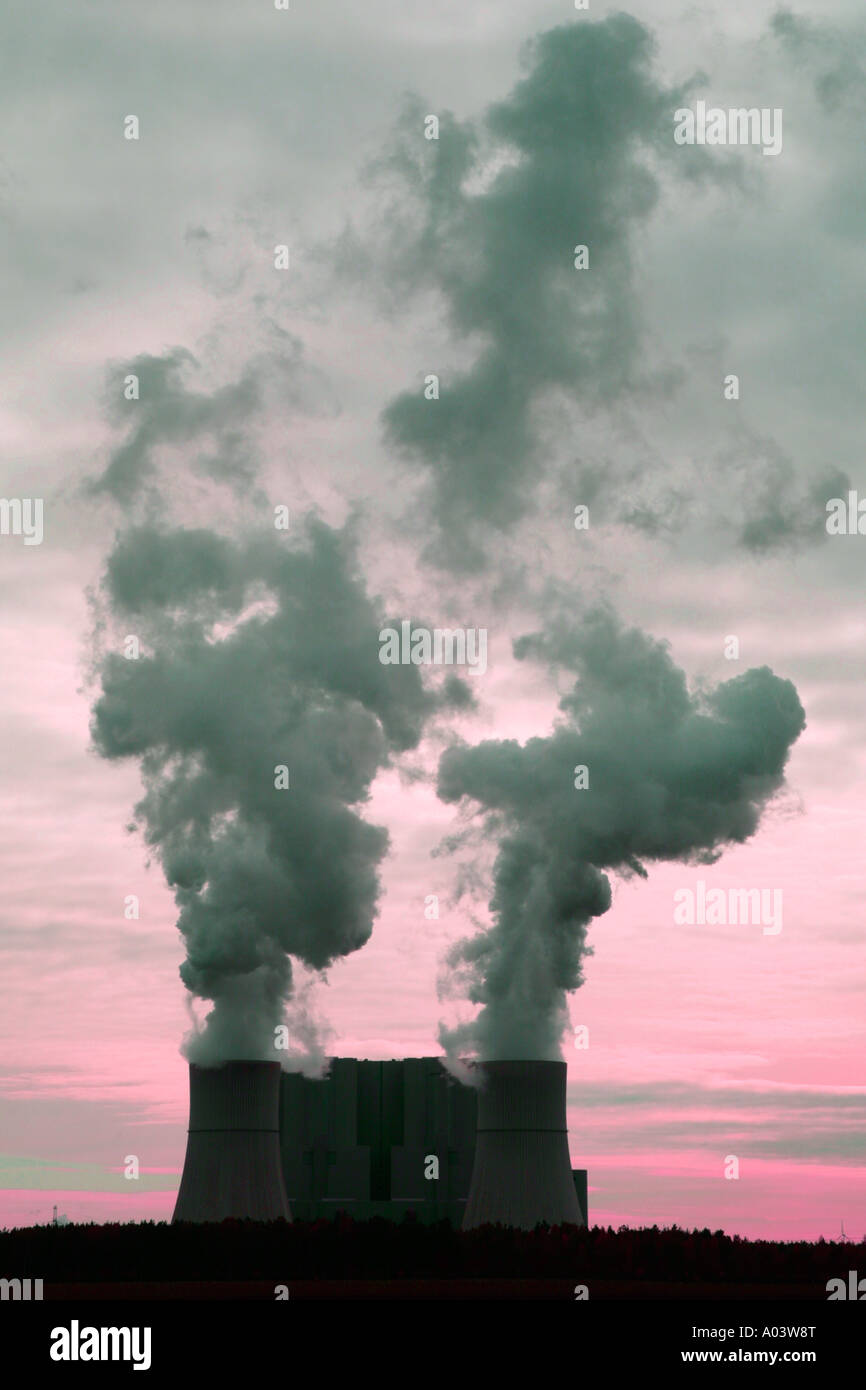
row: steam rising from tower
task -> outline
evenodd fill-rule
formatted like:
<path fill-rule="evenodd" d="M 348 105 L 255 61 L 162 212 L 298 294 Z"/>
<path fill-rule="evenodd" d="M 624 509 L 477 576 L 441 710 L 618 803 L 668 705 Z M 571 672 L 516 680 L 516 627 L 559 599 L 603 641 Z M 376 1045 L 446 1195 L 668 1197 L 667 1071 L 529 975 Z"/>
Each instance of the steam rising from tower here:
<path fill-rule="evenodd" d="M 136 660 L 116 647 L 102 655 L 92 729 L 96 749 L 108 759 L 138 758 L 146 791 L 134 814 L 161 862 L 179 908 L 178 927 L 187 946 L 181 976 L 191 994 L 215 1003 L 202 1032 L 193 1035 L 187 1055 L 203 1063 L 274 1056 L 275 1033 L 293 989 L 291 956 L 318 971 L 366 944 L 378 910 L 379 866 L 388 846 L 388 833 L 361 815 L 372 781 L 396 754 L 416 746 L 432 712 L 467 699 L 466 684 L 453 676 L 437 692 L 426 687 L 416 666 L 385 667 L 377 660 L 382 616 L 357 570 L 352 534 L 310 520 L 296 541 L 260 528 L 231 538 L 215 531 L 143 524 L 118 534 L 101 590 L 106 623 L 141 640 Z"/>
<path fill-rule="evenodd" d="M 665 646 L 637 629 L 624 629 L 611 611 L 601 608 L 514 643 L 517 658 L 532 657 L 577 674 L 576 684 L 559 700 L 562 717 L 549 737 L 451 746 L 439 760 L 438 793 L 444 801 L 464 803 L 482 817 L 483 830 L 496 843 L 490 928 L 455 945 L 448 959 L 471 1001 L 483 1006 L 475 1021 L 439 1034 L 449 1054 L 474 1049 L 484 1059 L 555 1059 L 567 1017 L 566 994 L 582 984 L 588 922 L 610 909 L 611 890 L 605 869 L 647 877 L 644 859 L 713 864 L 727 844 L 743 842 L 756 832 L 764 807 L 781 786 L 790 748 L 806 724 L 794 684 L 761 667 L 692 694 Z"/>

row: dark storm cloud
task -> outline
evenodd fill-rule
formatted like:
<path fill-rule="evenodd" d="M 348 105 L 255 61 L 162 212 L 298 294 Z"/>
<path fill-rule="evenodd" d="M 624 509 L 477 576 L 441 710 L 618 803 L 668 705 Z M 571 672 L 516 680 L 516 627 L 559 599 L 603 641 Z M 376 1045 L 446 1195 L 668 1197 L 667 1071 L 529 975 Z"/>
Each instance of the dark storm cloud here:
<path fill-rule="evenodd" d="M 519 742 L 490 740 L 473 747 L 455 745 L 442 754 L 437 788 L 441 799 L 474 809 L 497 848 L 489 907 L 494 925 L 455 946 L 448 961 L 481 1011 L 472 1025 L 441 1033 L 448 1050 L 471 1044 L 486 1058 L 556 1057 L 566 1016 L 565 994 L 581 985 L 588 922 L 611 907 L 611 888 L 604 870 L 646 876 L 646 859 L 712 863 L 727 844 L 743 842 L 756 832 L 765 803 L 780 788 L 790 748 L 806 723 L 795 688 L 765 667 L 751 670 L 708 691 L 691 693 L 664 645 L 635 629 L 624 629 L 610 611 L 598 608 L 576 623 L 569 618 L 513 644 L 517 658 L 540 660 L 578 675 L 574 688 L 560 699 L 563 716 L 551 736 Z M 574 769 L 588 768 L 589 789 L 575 789 Z"/>

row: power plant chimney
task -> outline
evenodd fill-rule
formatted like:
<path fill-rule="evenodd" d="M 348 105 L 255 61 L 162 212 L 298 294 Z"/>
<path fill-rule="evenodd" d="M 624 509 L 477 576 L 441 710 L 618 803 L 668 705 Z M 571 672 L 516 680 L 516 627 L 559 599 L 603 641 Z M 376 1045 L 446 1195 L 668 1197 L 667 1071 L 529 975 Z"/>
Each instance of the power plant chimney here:
<path fill-rule="evenodd" d="M 585 1225 L 571 1171 L 566 1122 L 566 1063 L 561 1061 L 503 1061 L 480 1062 L 483 1079 L 478 1102 L 477 1137 L 472 1180 L 462 1227 L 465 1231 L 491 1222 L 531 1230 L 539 1223 Z"/>
<path fill-rule="evenodd" d="M 279 1136 L 279 1103 L 281 1068 L 279 1062 L 231 1061 L 211 1068 L 190 1063 L 190 1119 L 185 1161 L 173 1221 L 218 1222 L 228 1218 L 264 1221 L 291 1218 L 283 1180 Z"/>

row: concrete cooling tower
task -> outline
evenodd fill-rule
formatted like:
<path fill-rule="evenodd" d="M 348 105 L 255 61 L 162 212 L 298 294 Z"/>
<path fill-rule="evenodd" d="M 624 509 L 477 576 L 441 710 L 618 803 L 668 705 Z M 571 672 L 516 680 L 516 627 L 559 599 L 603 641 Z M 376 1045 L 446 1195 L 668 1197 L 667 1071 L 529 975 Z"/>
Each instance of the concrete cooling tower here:
<path fill-rule="evenodd" d="M 483 1079 L 478 1101 L 477 1137 L 472 1179 L 462 1229 L 466 1230 L 490 1223 L 532 1230 L 538 1223 L 585 1225 L 570 1165 L 566 1118 L 566 1062 L 557 1061 L 517 1061 L 505 1060 L 480 1063 Z"/>
<path fill-rule="evenodd" d="M 283 1178 L 279 1138 L 279 1103 L 281 1068 L 279 1062 L 234 1061 L 210 1068 L 190 1063 L 190 1112 L 187 1150 L 173 1221 L 218 1222 L 227 1218 L 259 1220 L 291 1219 Z"/>

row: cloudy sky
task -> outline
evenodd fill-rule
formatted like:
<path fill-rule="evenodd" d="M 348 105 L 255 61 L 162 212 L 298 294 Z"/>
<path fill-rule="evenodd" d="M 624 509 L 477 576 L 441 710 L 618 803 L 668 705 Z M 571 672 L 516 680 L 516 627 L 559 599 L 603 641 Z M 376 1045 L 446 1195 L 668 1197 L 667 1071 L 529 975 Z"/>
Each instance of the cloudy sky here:
<path fill-rule="evenodd" d="M 170 1216 L 183 1155 L 187 1080 L 181 1041 L 204 1009 L 183 986 L 223 988 L 228 950 L 267 940 L 254 1005 L 288 1009 L 298 1045 L 361 1058 L 430 1055 L 474 1021 L 455 943 L 500 926 L 519 981 L 550 945 L 544 913 L 489 913 L 501 840 L 552 848 L 538 874 L 606 872 L 613 901 L 586 925 L 582 986 L 567 996 L 571 1159 L 589 1170 L 591 1219 L 607 1224 L 680 1223 L 777 1238 L 864 1234 L 863 811 L 864 537 L 826 533 L 826 502 L 866 485 L 860 462 L 866 77 L 866 22 L 855 0 L 787 10 L 765 3 L 605 5 L 529 0 L 272 4 L 266 1 L 10 4 L 3 17 L 0 176 L 4 276 L 0 432 L 3 499 L 44 499 L 42 544 L 1 534 L 3 818 L 0 1224 L 48 1220 L 55 1201 L 73 1220 Z M 382 667 L 375 636 L 384 619 L 488 631 L 486 671 Z M 782 111 L 782 148 L 676 145 L 674 111 L 697 103 Z M 781 927 L 676 921 L 674 898 L 706 889 L 780 891 Z M 615 795 L 570 786 L 578 730 L 603 769 L 616 763 Z M 292 763 L 292 801 L 262 811 L 255 760 Z M 736 705 L 714 688 L 757 667 L 773 672 Z M 722 712 L 695 754 L 689 712 Z M 248 933 L 233 910 L 258 863 Z M 184 816 L 185 796 L 207 804 L 209 818 Z M 126 635 L 141 636 L 139 664 L 122 654 Z M 289 507 L 289 533 L 274 532 L 276 506 Z M 139 1156 L 141 1179 L 123 1179 L 126 1155 Z M 293 955 L 291 987 L 274 940 Z M 507 758 L 508 786 L 485 770 Z M 604 625 L 603 653 L 583 639 Z M 786 682 L 806 714 L 800 733 Z"/>

